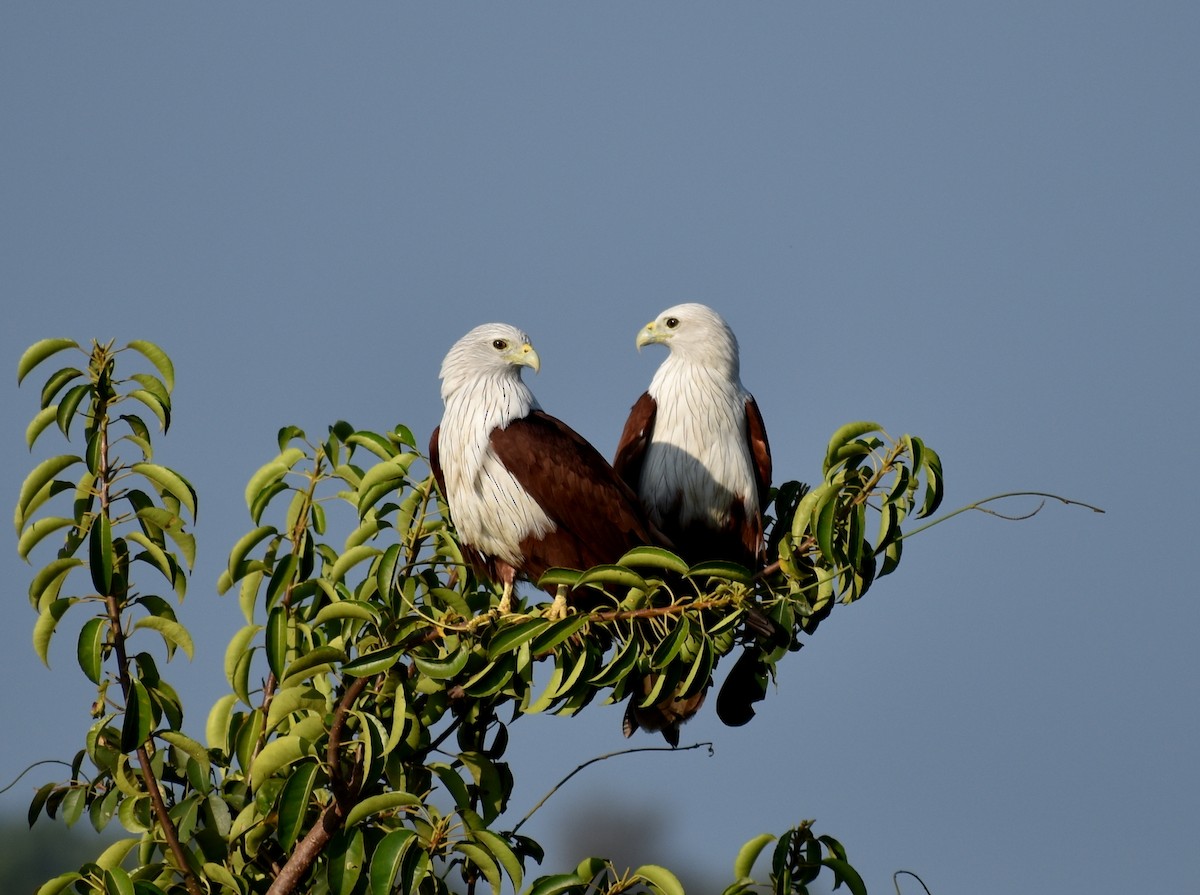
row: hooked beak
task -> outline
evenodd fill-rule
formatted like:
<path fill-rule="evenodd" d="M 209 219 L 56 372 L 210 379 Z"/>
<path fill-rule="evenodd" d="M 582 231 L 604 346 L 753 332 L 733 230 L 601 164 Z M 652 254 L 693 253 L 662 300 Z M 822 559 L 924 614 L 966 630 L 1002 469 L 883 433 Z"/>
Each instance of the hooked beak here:
<path fill-rule="evenodd" d="M 662 340 L 658 332 L 654 321 L 651 321 L 639 331 L 636 340 L 636 347 L 639 352 L 644 346 L 661 342 Z"/>
<path fill-rule="evenodd" d="M 513 353 L 512 361 L 515 365 L 531 367 L 536 373 L 540 372 L 540 358 L 533 346 L 529 343 L 525 343 Z"/>

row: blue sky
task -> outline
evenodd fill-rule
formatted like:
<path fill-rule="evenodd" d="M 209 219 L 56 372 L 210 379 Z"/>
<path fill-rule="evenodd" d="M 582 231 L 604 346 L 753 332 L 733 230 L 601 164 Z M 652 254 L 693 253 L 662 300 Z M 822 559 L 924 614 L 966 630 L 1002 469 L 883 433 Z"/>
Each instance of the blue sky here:
<path fill-rule="evenodd" d="M 814 480 L 830 432 L 861 418 L 923 436 L 944 458 L 948 509 L 1004 490 L 1042 489 L 1104 506 L 1106 516 L 1056 506 L 1021 524 L 968 514 L 913 540 L 898 573 L 834 615 L 790 662 L 752 725 L 730 731 L 708 710 L 684 729 L 683 742 L 713 741 L 715 751 L 629 756 L 588 769 L 525 829 L 550 847 L 546 873 L 575 864 L 564 830 L 609 812 L 611 824 L 637 828 L 647 851 L 628 857 L 726 881 L 739 843 L 807 818 L 842 840 L 873 891 L 889 891 L 895 869 L 917 870 L 935 893 L 1183 891 L 1197 877 L 1197 603 L 1190 573 L 1195 482 L 1186 458 L 1197 439 L 1197 300 L 1200 295 L 1200 7 L 1187 3 L 1049 2 L 1008 3 L 294 4 L 7 3 L 0 11 L 0 358 L 13 371 L 24 347 L 44 336 L 154 340 L 177 364 L 176 421 L 155 456 L 189 476 L 200 492 L 199 565 L 180 615 L 201 641 L 195 661 L 169 667 L 197 731 L 222 682 L 221 655 L 241 616 L 213 587 L 230 545 L 250 524 L 240 495 L 284 424 L 319 432 L 338 418 L 379 430 L 403 421 L 424 440 L 441 414 L 436 369 L 449 345 L 477 323 L 504 319 L 528 331 L 544 362 L 531 384 L 542 403 L 611 455 L 625 415 L 663 355 L 633 350 L 636 330 L 669 304 L 700 300 L 723 312 L 741 338 L 744 379 L 766 415 L 779 479 Z M 26 721 L 0 731 L 0 779 L 49 754 L 69 759 L 82 741 L 91 694 L 73 664 L 73 635 L 61 636 L 46 672 L 30 648 L 29 568 L 15 556 L 15 536 L 0 556 L 12 612 L 2 640 L 3 714 Z M 584 759 L 622 747 L 619 707 L 593 707 L 581 719 L 529 718 L 513 728 L 514 818 Z M 14 375 L 0 394 L 3 491 L 12 502 L 32 462 L 22 439 L 39 383 L 17 390 Z M 0 797 L 0 810 L 22 815 L 41 771 Z"/>

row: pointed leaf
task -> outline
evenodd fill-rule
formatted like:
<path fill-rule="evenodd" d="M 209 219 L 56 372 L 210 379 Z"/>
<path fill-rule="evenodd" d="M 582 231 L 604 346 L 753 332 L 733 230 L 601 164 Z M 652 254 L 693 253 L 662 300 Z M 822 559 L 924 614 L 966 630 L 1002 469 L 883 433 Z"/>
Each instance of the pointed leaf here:
<path fill-rule="evenodd" d="M 205 733 L 208 749 L 224 750 L 228 748 L 228 740 L 229 728 L 233 710 L 238 700 L 237 694 L 229 693 L 219 698 L 211 708 L 207 717 Z"/>
<path fill-rule="evenodd" d="M 864 882 L 856 870 L 847 862 L 838 858 L 831 857 L 823 859 L 821 863 L 833 871 L 835 878 L 834 889 L 838 888 L 844 882 L 852 895 L 867 895 L 867 890 Z"/>
<path fill-rule="evenodd" d="M 46 517 L 33 521 L 21 534 L 18 544 L 17 553 L 23 559 L 27 559 L 30 552 L 43 538 L 57 530 L 74 524 L 73 519 L 62 517 Z"/>
<path fill-rule="evenodd" d="M 193 657 L 193 643 L 190 633 L 183 625 L 173 620 L 155 615 L 141 617 L 133 626 L 134 630 L 144 628 L 153 630 L 159 633 L 167 644 L 169 650 L 175 647 L 181 648 L 190 661 Z"/>
<path fill-rule="evenodd" d="M 849 423 L 842 426 L 833 433 L 827 447 L 825 466 L 826 473 L 834 465 L 836 456 L 839 450 L 850 441 L 870 432 L 882 430 L 881 426 L 875 422 L 862 421 Z"/>
<path fill-rule="evenodd" d="M 49 645 L 56 628 L 58 622 L 67 609 L 77 601 L 73 598 L 55 599 L 47 608 L 40 611 L 38 619 L 34 626 L 33 635 L 33 644 L 36 653 L 46 666 L 49 667 L 48 656 Z"/>
<path fill-rule="evenodd" d="M 44 430 L 57 421 L 57 405 L 52 405 L 41 410 L 36 414 L 27 427 L 25 435 L 27 447 L 32 449 L 37 439 Z"/>
<path fill-rule="evenodd" d="M 277 833 L 280 846 L 288 852 L 305 827 L 305 819 L 308 813 L 312 794 L 319 770 L 318 762 L 305 762 L 298 765 L 292 772 L 280 793 L 279 801 Z"/>
<path fill-rule="evenodd" d="M 107 617 L 93 617 L 83 626 L 78 637 L 77 657 L 80 668 L 93 683 L 99 684 L 103 676 L 103 654 L 109 631 L 109 621 Z"/>
<path fill-rule="evenodd" d="M 134 340 L 127 343 L 127 347 L 142 354 L 152 363 L 159 373 L 169 390 L 174 390 L 174 367 L 169 357 L 163 350 L 153 343 L 143 340 Z"/>
<path fill-rule="evenodd" d="M 619 565 L 600 565 L 585 571 L 576 581 L 576 586 L 582 586 L 588 584 L 599 584 L 612 585 L 624 588 L 634 588 L 645 591 L 649 589 L 648 584 L 640 575 Z"/>
<path fill-rule="evenodd" d="M 26 522 L 26 512 L 34 498 L 60 473 L 74 464 L 83 462 L 81 457 L 74 455 L 59 455 L 45 460 L 38 464 L 23 483 L 19 495 L 15 517 L 16 530 L 19 535 Z"/>
<path fill-rule="evenodd" d="M 296 734 L 290 734 L 267 743 L 253 760 L 250 769 L 250 781 L 252 789 L 257 792 L 264 782 L 281 769 L 315 753 L 312 742 Z"/>
<path fill-rule="evenodd" d="M 89 566 L 93 585 L 99 595 L 106 596 L 110 594 L 112 582 L 113 562 L 113 548 L 111 528 L 111 521 L 103 512 L 94 520 L 89 533 Z"/>
<path fill-rule="evenodd" d="M 687 572 L 689 566 L 679 557 L 670 551 L 660 548 L 644 546 L 635 548 L 626 553 L 618 562 L 620 566 L 657 568 L 665 571 L 683 574 Z"/>
<path fill-rule="evenodd" d="M 414 830 L 401 828 L 388 833 L 374 849 L 369 870 L 369 892 L 373 895 L 390 895 L 395 889 L 395 884 L 407 853 L 416 843 Z M 399 891 L 410 891 L 406 885 Z"/>
<path fill-rule="evenodd" d="M 775 835 L 763 833 L 745 843 L 740 849 L 735 859 L 734 866 L 734 878 L 740 880 L 751 876 L 754 865 L 765 847 L 775 840 Z"/>
<path fill-rule="evenodd" d="M 362 820 L 371 815 L 400 808 L 421 808 L 423 803 L 418 796 L 402 791 L 392 791 L 363 799 L 351 808 L 346 818 L 345 825 L 348 829 L 358 825 Z"/>
<path fill-rule="evenodd" d="M 74 339 L 60 338 L 56 339 L 43 339 L 30 346 L 23 354 L 18 363 L 17 375 L 19 385 L 28 373 L 44 360 L 56 353 L 67 348 L 79 348 L 78 344 Z"/>
<path fill-rule="evenodd" d="M 366 677 L 383 672 L 395 664 L 404 653 L 403 644 L 399 644 L 362 655 L 345 665 L 342 670 L 345 674 L 355 677 Z"/>
<path fill-rule="evenodd" d="M 121 751 L 127 753 L 132 752 L 145 743 L 149 737 L 153 726 L 153 707 L 149 693 L 144 683 L 136 677 L 132 682 L 126 703 L 120 742 Z"/>
<path fill-rule="evenodd" d="M 189 511 L 194 521 L 196 517 L 197 505 L 195 490 L 187 480 L 176 472 L 166 467 L 149 463 L 136 463 L 131 466 L 132 471 L 145 477 L 158 486 L 161 491 L 169 494 L 174 497 Z"/>
<path fill-rule="evenodd" d="M 656 865 L 642 865 L 634 870 L 633 875 L 641 877 L 647 881 L 653 891 L 667 895 L 684 895 L 684 889 L 678 878 L 670 871 L 663 867 Z"/>
<path fill-rule="evenodd" d="M 555 874 L 542 877 L 536 880 L 532 886 L 524 895 L 580 895 L 585 891 L 589 881 L 575 874 Z"/>

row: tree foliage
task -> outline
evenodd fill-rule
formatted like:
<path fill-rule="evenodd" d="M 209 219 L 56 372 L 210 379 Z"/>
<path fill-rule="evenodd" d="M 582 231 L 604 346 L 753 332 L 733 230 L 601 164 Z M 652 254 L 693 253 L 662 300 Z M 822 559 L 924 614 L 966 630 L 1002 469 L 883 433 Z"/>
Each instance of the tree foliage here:
<path fill-rule="evenodd" d="M 505 617 L 492 612 L 500 593 L 465 565 L 445 504 L 407 427 L 372 433 L 338 421 L 318 440 L 291 426 L 279 431 L 277 449 L 244 487 L 251 529 L 234 544 L 216 589 L 236 594 L 245 622 L 224 651 L 227 692 L 210 708 L 202 735 L 182 729 L 183 706 L 158 666 L 194 644 L 172 607 L 184 597 L 194 560 L 197 493 L 183 474 L 154 462 L 153 440 L 170 429 L 174 372 L 166 352 L 143 340 L 122 346 L 50 338 L 32 346 L 18 362 L 18 382 L 61 351 L 80 353 L 84 361 L 49 374 L 25 437 L 30 447 L 53 430 L 84 449 L 42 459 L 23 482 L 15 513 L 19 554 L 28 559 L 53 537 L 60 547 L 31 577 L 35 649 L 42 660 L 65 613 L 84 614 L 77 641 L 78 667 L 97 689 L 92 722 L 67 781 L 39 788 L 28 812 L 104 828 L 115 819 L 128 834 L 81 868 L 43 884 L 40 894 L 285 893 L 493 892 L 556 893 L 683 892 L 677 877 L 659 865 L 626 870 L 594 857 L 565 872 L 535 875 L 544 853 L 506 814 L 514 782 L 506 757 L 511 719 L 527 713 L 577 714 L 594 701 L 656 700 L 673 690 L 688 695 L 707 685 L 719 660 L 741 645 L 735 672 L 756 682 L 760 699 L 781 658 L 799 649 L 837 602 L 855 601 L 900 562 L 904 523 L 935 511 L 943 494 L 940 459 L 914 435 L 892 439 L 875 423 L 852 423 L 833 433 L 816 487 L 787 482 L 775 489 L 768 535 L 770 565 L 760 575 L 724 562 L 692 566 L 660 548 L 636 548 L 615 565 L 585 570 L 550 570 L 541 582 L 592 588 L 598 608 L 552 622 L 527 602 Z M 822 874 L 857 894 L 866 891 L 840 843 L 801 824 L 779 836 L 763 834 L 739 849 L 726 895 L 746 892 L 803 893 Z M 746 624 L 751 613 L 766 613 L 786 636 L 766 639 Z M 770 847 L 767 879 L 751 874 Z M 653 693 L 638 689 L 648 671 L 657 674 Z"/>

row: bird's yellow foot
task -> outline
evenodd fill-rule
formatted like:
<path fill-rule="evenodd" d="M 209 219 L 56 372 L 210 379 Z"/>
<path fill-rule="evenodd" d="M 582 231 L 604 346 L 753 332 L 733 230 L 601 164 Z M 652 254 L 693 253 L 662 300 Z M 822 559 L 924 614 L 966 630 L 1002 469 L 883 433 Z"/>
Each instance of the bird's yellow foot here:
<path fill-rule="evenodd" d="M 546 611 L 545 615 L 551 621 L 558 621 L 566 618 L 569 613 L 567 598 L 568 589 L 566 585 L 559 585 L 553 603 Z"/>

